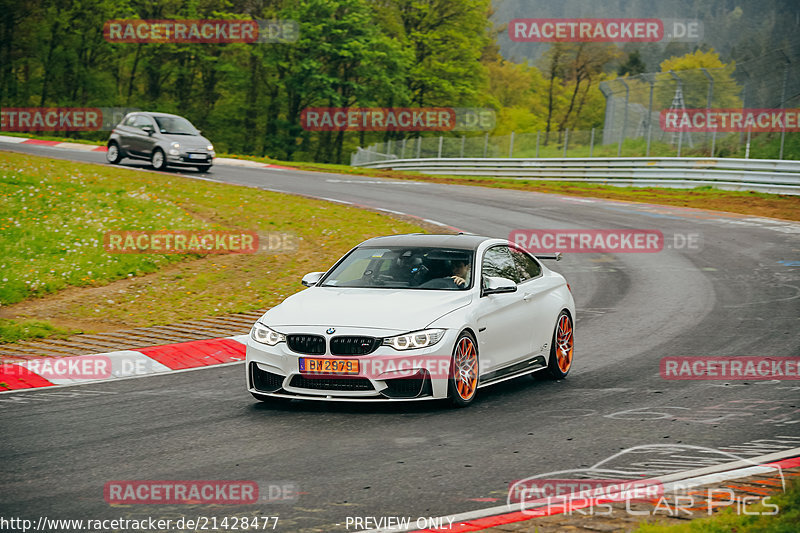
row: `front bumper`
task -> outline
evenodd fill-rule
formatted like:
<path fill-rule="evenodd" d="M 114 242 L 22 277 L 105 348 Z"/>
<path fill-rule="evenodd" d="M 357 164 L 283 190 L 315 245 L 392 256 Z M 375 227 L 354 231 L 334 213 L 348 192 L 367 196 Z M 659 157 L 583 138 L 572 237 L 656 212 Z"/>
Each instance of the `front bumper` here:
<path fill-rule="evenodd" d="M 212 165 L 215 154 L 214 152 L 204 152 L 200 151 L 192 152 L 186 152 L 182 151 L 177 155 L 171 153 L 166 155 L 167 164 L 175 166 L 183 166 Z"/>
<path fill-rule="evenodd" d="M 302 333 L 326 336 L 326 353 L 318 355 L 309 355 L 292 352 L 285 341 L 271 347 L 248 338 L 246 350 L 246 381 L 248 390 L 255 395 L 316 400 L 369 401 L 402 401 L 446 398 L 452 351 L 458 332 L 448 330 L 443 338 L 433 347 L 403 351 L 398 351 L 388 346 L 381 346 L 371 354 L 357 356 L 331 355 L 328 336 L 311 328 L 304 328 Z M 330 359 L 337 360 L 347 359 L 358 361 L 358 372 L 346 375 L 300 371 L 300 358 Z M 370 335 L 362 329 L 351 328 L 340 328 L 336 335 Z"/>

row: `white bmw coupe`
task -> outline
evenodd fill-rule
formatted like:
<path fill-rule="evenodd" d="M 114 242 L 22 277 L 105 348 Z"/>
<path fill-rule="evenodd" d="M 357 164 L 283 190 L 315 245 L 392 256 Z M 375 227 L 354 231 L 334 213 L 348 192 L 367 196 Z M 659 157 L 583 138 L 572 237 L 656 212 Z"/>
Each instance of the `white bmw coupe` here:
<path fill-rule="evenodd" d="M 248 390 L 256 399 L 285 398 L 350 401 L 400 401 L 448 398 L 455 406 L 466 406 L 474 400 L 478 388 L 539 371 L 557 379 L 565 378 L 573 364 L 575 307 L 571 291 L 563 276 L 545 267 L 539 259 L 558 259 L 561 255 L 533 256 L 506 240 L 466 234 L 450 235 L 409 234 L 372 238 L 352 249 L 327 272 L 309 273 L 301 282 L 309 287 L 266 312 L 253 327 L 246 347 L 246 377 Z"/>

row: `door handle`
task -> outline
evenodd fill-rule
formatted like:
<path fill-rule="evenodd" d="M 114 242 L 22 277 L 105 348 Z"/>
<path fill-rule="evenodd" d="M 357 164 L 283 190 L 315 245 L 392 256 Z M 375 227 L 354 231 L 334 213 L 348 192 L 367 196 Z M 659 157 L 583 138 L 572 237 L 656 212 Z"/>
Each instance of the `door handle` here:
<path fill-rule="evenodd" d="M 534 296 L 534 295 L 530 293 L 523 295 L 523 300 L 526 301 L 530 301 Z"/>

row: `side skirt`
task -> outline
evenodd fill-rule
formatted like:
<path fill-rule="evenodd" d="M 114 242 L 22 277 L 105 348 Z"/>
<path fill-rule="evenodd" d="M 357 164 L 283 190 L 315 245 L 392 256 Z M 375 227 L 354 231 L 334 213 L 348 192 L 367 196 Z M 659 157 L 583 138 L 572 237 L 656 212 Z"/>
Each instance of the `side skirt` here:
<path fill-rule="evenodd" d="M 544 356 L 540 355 L 529 360 L 520 362 L 505 368 L 491 372 L 481 377 L 478 388 L 494 384 L 519 377 L 539 371 L 547 368 L 547 363 Z"/>

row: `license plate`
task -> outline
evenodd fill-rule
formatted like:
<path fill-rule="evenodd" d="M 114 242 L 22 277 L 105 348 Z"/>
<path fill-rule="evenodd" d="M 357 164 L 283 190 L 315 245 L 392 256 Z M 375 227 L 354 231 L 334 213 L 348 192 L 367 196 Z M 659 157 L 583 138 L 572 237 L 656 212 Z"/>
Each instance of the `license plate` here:
<path fill-rule="evenodd" d="M 358 374 L 359 370 L 359 361 L 351 359 L 328 359 L 306 358 L 299 358 L 299 366 L 300 372 L 307 373 L 344 374 Z"/>
<path fill-rule="evenodd" d="M 206 155 L 204 154 L 189 154 L 189 158 L 192 159 L 206 159 Z"/>

